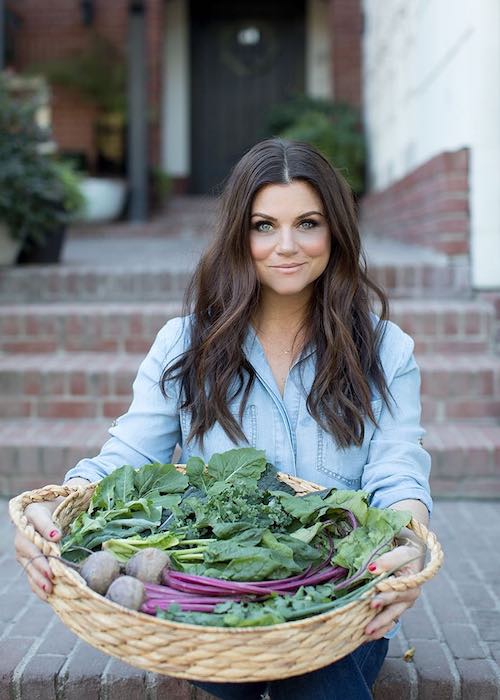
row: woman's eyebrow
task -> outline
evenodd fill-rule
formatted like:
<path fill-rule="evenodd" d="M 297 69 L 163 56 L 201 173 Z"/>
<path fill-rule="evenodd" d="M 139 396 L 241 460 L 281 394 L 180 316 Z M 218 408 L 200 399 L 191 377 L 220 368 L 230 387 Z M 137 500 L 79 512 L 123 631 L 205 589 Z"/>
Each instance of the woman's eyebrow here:
<path fill-rule="evenodd" d="M 264 213 L 256 212 L 251 215 L 251 219 L 254 216 L 259 216 L 263 217 L 272 221 L 276 221 L 277 220 L 273 217 Z M 301 214 L 296 217 L 296 219 L 302 218 L 309 215 L 316 214 L 321 216 L 325 215 L 318 211 L 310 211 Z"/>

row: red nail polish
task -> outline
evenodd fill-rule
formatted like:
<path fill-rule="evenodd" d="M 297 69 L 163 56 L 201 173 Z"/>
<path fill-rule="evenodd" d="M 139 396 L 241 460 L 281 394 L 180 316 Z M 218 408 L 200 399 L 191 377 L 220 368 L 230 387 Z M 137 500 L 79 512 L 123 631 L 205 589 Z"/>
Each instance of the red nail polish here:
<path fill-rule="evenodd" d="M 52 538 L 56 537 L 58 533 L 58 531 L 54 529 L 49 533 L 49 537 Z"/>
<path fill-rule="evenodd" d="M 370 563 L 372 564 L 369 564 L 368 568 L 370 572 L 374 572 L 377 568 L 377 565 L 374 563 Z"/>
<path fill-rule="evenodd" d="M 47 587 L 44 583 L 42 586 L 42 588 L 46 593 L 47 591 Z"/>

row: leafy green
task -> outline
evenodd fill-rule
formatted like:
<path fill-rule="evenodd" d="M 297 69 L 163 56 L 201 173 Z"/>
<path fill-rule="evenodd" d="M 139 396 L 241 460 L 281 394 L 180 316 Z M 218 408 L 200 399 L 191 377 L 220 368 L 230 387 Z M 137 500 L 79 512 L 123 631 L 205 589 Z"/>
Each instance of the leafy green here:
<path fill-rule="evenodd" d="M 177 471 L 174 465 L 154 463 L 137 470 L 128 465 L 115 470 L 97 485 L 87 511 L 80 514 L 71 525 L 69 533 L 62 540 L 61 551 L 68 560 L 79 561 L 87 555 L 86 550 L 94 550 L 110 539 L 121 539 L 145 533 L 152 534 L 157 530 L 161 522 L 163 509 L 176 507 L 181 499 L 180 493 L 186 489 L 189 481 L 185 475 Z"/>
<path fill-rule="evenodd" d="M 265 471 L 267 462 L 264 450 L 256 450 L 253 448 L 239 448 L 220 453 L 213 454 L 207 465 L 207 470 L 209 475 L 214 482 L 221 482 L 234 484 L 249 480 L 255 483 Z"/>
<path fill-rule="evenodd" d="M 213 454 L 207 465 L 198 457 L 191 457 L 186 464 L 186 473 L 190 484 L 204 492 L 221 493 L 229 485 L 248 483 L 256 485 L 259 479 L 266 471 L 267 463 L 264 451 L 251 448 L 239 448 L 220 453 Z"/>
<path fill-rule="evenodd" d="M 109 550 L 121 562 L 126 562 L 136 553 L 145 548 L 152 547 L 164 550 L 174 547 L 180 543 L 182 538 L 166 531 L 165 533 L 158 533 L 145 537 L 131 537 L 119 539 L 109 539 L 103 543 L 102 549 Z"/>
<path fill-rule="evenodd" d="M 374 549 L 386 542 L 390 543 L 378 551 L 378 556 L 391 549 L 391 542 L 401 529 L 410 522 L 412 515 L 410 511 L 399 511 L 388 509 L 379 509 L 369 507 L 364 525 L 357 528 L 345 537 L 336 541 L 336 552 L 332 559 L 333 564 L 347 568 L 349 576 L 363 566 Z"/>
<path fill-rule="evenodd" d="M 328 495 L 313 492 L 300 497 L 294 496 L 280 491 L 272 492 L 274 496 L 279 499 L 284 510 L 304 525 L 314 523 L 323 516 L 334 517 L 345 516 L 345 511 L 352 512 L 360 524 L 364 524 L 368 508 L 368 494 L 363 491 L 352 491 L 331 489 Z"/>
<path fill-rule="evenodd" d="M 319 605 L 331 605 L 334 597 L 334 588 L 328 584 L 302 587 L 293 595 L 271 595 L 266 601 L 240 603 L 230 601 L 218 604 L 213 613 L 182 612 L 178 605 L 172 605 L 165 611 L 158 611 L 157 616 L 163 619 L 167 619 L 185 623 L 229 627 L 243 627 L 266 626 L 285 622 L 289 619 L 306 616 Z"/>

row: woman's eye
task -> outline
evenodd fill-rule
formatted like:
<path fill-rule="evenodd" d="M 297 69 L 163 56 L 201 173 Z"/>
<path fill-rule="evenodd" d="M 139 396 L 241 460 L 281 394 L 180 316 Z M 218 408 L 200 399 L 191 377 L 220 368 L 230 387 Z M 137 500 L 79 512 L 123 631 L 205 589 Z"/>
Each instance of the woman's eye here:
<path fill-rule="evenodd" d="M 256 231 L 265 233 L 269 232 L 269 229 L 263 229 L 259 227 L 264 226 L 271 226 L 273 225 L 269 222 L 266 222 L 263 221 L 256 223 L 254 227 Z"/>
<path fill-rule="evenodd" d="M 264 229 L 260 227 L 265 226 L 272 227 L 272 224 L 269 222 L 262 221 L 255 224 L 254 228 L 256 231 L 265 233 L 270 232 L 271 228 Z M 318 225 L 316 221 L 312 220 L 304 220 L 298 225 L 301 226 L 307 225 L 304 228 L 307 230 L 314 228 Z"/>
<path fill-rule="evenodd" d="M 316 225 L 317 227 L 317 222 L 313 220 L 305 220 L 301 222 L 301 226 L 303 224 L 310 224 L 310 226 L 307 226 L 307 229 L 310 229 L 315 227 Z"/>

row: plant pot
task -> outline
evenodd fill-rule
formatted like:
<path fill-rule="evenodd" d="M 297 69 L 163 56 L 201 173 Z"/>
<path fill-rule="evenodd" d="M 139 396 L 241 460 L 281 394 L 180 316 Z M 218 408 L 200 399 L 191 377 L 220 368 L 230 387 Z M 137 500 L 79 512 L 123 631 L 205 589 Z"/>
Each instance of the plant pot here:
<path fill-rule="evenodd" d="M 26 249 L 22 246 L 17 259 L 17 264 L 49 264 L 58 263 L 60 260 L 65 239 L 66 230 L 66 226 L 60 226 L 41 244 L 31 242 L 30 247 Z"/>
<path fill-rule="evenodd" d="M 12 238 L 6 225 L 0 222 L 0 266 L 12 265 L 15 263 L 22 245 L 22 240 L 17 240 Z"/>
<path fill-rule="evenodd" d="M 126 181 L 118 178 L 99 178 L 87 177 L 82 180 L 80 187 L 81 191 L 85 198 L 86 202 L 83 212 L 79 217 L 79 221 L 98 223 L 103 223 L 112 221 L 116 219 L 121 215 L 125 203 L 126 191 Z"/>
<path fill-rule="evenodd" d="M 103 113 L 96 119 L 95 126 L 95 138 L 97 153 L 97 172 L 106 176 L 119 176 L 124 174 L 126 170 L 126 134 L 125 117 L 121 112 Z"/>

